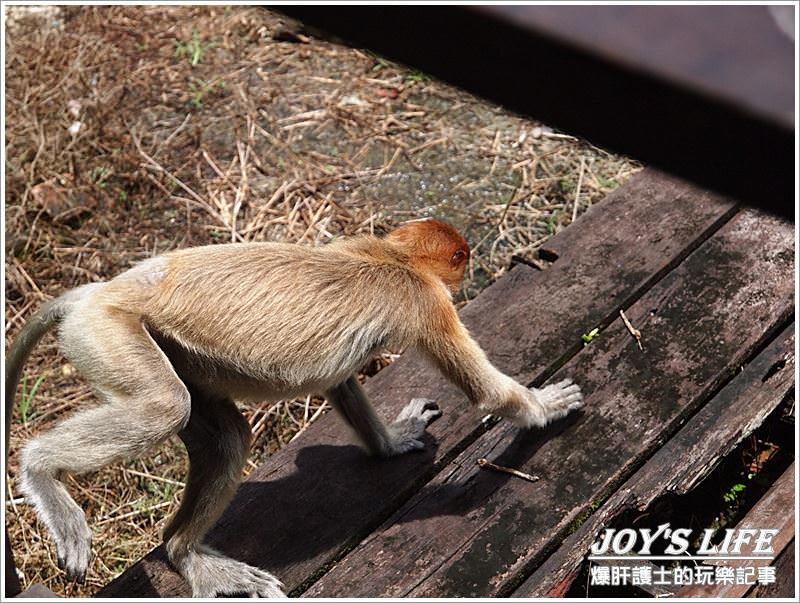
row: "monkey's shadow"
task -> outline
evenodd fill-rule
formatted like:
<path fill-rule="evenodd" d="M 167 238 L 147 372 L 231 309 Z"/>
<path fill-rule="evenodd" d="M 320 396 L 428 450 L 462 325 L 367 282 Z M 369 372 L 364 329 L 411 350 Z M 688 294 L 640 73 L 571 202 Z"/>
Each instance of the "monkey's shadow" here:
<path fill-rule="evenodd" d="M 436 517 L 461 516 L 484 505 L 509 479 L 520 480 L 507 474 L 477 469 L 473 457 L 456 459 L 464 466 L 454 473 L 445 471 L 431 480 L 438 444 L 430 434 L 425 435 L 425 450 L 388 459 L 369 458 L 360 447 L 353 445 L 319 444 L 301 448 L 294 457 L 293 470 L 279 468 L 261 481 L 249 480 L 241 485 L 235 500 L 208 538 L 209 543 L 231 556 L 266 569 L 273 570 L 291 585 L 290 575 L 302 570 L 305 575 L 329 559 L 337 549 L 357 543 L 388 520 L 395 525 Z M 482 454 L 497 464 L 512 467 L 523 467 L 545 443 L 557 437 L 581 416 L 580 412 L 552 424 L 544 431 L 519 430 L 508 434 L 489 450 Z"/>
<path fill-rule="evenodd" d="M 240 485 L 234 500 L 206 539 L 207 543 L 226 555 L 274 573 L 292 590 L 333 557 L 339 549 L 353 547 L 386 522 L 396 525 L 438 517 L 462 516 L 473 510 L 487 505 L 493 495 L 509 481 L 521 479 L 507 474 L 475 469 L 475 459 L 485 455 L 495 464 L 522 468 L 544 444 L 555 438 L 582 416 L 578 411 L 540 431 L 521 430 L 506 435 L 484 453 L 455 460 L 463 466 L 454 472 L 444 471 L 432 479 L 438 444 L 430 434 L 424 435 L 425 447 L 422 451 L 387 459 L 370 458 L 359 446 L 348 444 L 321 444 L 304 447 L 264 476 L 255 476 Z M 131 577 L 138 583 L 137 590 L 152 590 L 150 596 L 159 596 L 147 570 Z M 151 560 L 159 565 L 167 563 L 162 546 Z"/>

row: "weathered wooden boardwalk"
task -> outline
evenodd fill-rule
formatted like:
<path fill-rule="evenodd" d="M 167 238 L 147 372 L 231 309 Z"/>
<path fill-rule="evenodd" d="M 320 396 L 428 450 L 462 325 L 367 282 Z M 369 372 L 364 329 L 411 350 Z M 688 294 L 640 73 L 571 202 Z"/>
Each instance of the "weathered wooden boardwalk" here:
<path fill-rule="evenodd" d="M 360 597 L 395 596 L 540 596 L 564 594 L 574 579 L 597 533 L 627 509 L 645 509 L 662 494 L 687 492 L 773 411 L 794 385 L 794 226 L 646 169 L 555 237 L 546 245 L 547 270 L 518 265 L 462 310 L 462 318 L 498 368 L 530 385 L 569 376 L 581 385 L 586 397 L 585 408 L 542 431 L 521 431 L 506 423 L 484 423 L 462 394 L 416 356 L 408 354 L 370 380 L 366 386 L 381 415 L 389 419 L 412 397 L 436 398 L 445 414 L 430 427 L 425 451 L 386 461 L 369 459 L 355 444 L 343 422 L 331 412 L 267 462 L 241 486 L 235 500 L 208 539 L 227 555 L 274 572 L 294 595 Z M 103 597 L 186 596 L 189 590 L 158 548 L 98 593 Z M 539 476 L 535 483 L 478 468 L 480 457 Z M 792 558 L 794 525 L 783 525 L 780 564 Z M 619 318 L 620 308 L 643 334 L 641 351 Z M 599 327 L 600 337 L 585 347 L 580 335 Z"/>

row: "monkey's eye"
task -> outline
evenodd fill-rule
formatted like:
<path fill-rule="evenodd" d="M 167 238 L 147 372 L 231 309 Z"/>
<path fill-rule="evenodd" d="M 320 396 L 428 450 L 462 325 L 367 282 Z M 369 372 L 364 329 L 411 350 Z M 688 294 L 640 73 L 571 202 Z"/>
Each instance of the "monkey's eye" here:
<path fill-rule="evenodd" d="M 458 263 L 465 259 L 466 257 L 466 253 L 464 250 L 458 249 L 453 255 L 451 261 L 453 263 Z"/>

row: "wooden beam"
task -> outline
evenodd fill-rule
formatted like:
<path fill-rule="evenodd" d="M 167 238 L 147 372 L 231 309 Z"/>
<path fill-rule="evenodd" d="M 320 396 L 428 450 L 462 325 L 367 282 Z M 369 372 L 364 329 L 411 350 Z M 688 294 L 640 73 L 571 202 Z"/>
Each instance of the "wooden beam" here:
<path fill-rule="evenodd" d="M 754 587 L 747 595 L 748 598 L 782 598 L 791 600 L 795 600 L 795 541 L 793 540 L 783 551 L 778 557 L 774 563 L 776 580 L 774 584 L 760 584 Z"/>

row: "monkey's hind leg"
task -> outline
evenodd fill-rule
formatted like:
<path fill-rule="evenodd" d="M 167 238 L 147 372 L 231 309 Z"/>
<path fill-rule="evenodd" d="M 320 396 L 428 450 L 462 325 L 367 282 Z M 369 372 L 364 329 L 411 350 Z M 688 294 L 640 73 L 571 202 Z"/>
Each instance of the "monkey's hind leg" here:
<path fill-rule="evenodd" d="M 241 472 L 249 451 L 251 439 L 250 426 L 235 406 L 232 400 L 210 397 L 190 386 L 192 409 L 189 423 L 179 434 L 187 449 L 190 461 L 189 474 L 181 505 L 163 533 L 169 559 L 191 586 L 193 597 L 214 597 L 220 595 L 246 594 L 261 597 L 285 597 L 280 581 L 268 572 L 224 556 L 201 542 L 216 522 L 233 497 L 240 480 Z"/>
<path fill-rule="evenodd" d="M 107 404 L 77 413 L 48 432 L 29 442 L 21 451 L 20 484 L 27 501 L 34 505 L 40 518 L 47 527 L 56 544 L 59 566 L 65 569 L 68 579 L 84 580 L 91 554 L 91 533 L 82 510 L 71 497 L 59 479 L 65 473 L 80 474 L 97 470 L 116 460 L 138 457 L 182 428 L 188 417 L 190 405 L 188 391 L 137 319 L 99 312 L 89 318 L 77 319 L 62 332 L 62 343 L 68 356 L 81 373 L 103 394 Z M 77 324 L 85 319 L 93 324 Z"/>

